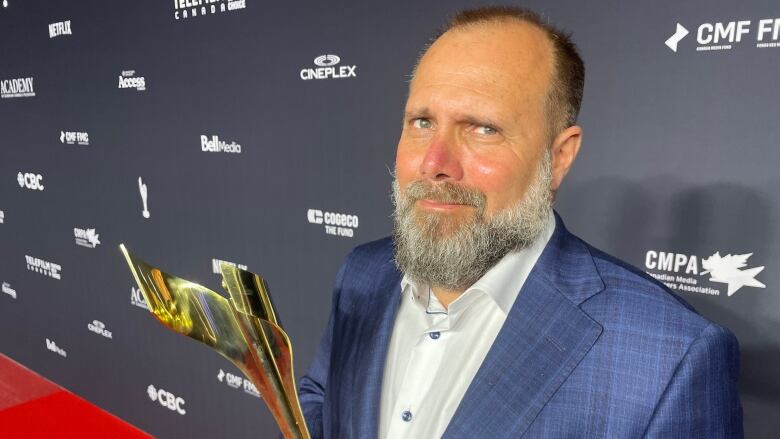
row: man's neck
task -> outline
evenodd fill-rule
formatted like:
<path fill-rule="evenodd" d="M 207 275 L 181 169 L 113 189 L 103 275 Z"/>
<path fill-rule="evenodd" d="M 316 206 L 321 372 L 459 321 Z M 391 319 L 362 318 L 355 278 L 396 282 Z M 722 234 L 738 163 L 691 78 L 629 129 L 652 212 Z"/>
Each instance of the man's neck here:
<path fill-rule="evenodd" d="M 441 288 L 435 287 L 431 287 L 432 291 L 436 297 L 445 309 L 448 309 L 448 305 L 459 297 L 466 289 L 449 290 Z"/>

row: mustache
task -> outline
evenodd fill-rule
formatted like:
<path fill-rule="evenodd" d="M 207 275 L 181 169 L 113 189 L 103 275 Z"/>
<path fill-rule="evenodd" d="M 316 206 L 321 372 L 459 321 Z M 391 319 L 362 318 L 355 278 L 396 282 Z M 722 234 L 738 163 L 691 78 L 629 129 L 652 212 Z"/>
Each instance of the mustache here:
<path fill-rule="evenodd" d="M 448 182 L 434 183 L 424 180 L 416 180 L 409 183 L 404 191 L 404 195 L 410 203 L 423 199 L 427 199 L 443 203 L 454 204 L 460 204 L 473 206 L 479 209 L 483 209 L 486 203 L 486 197 L 484 193 L 476 189 L 454 184 Z"/>

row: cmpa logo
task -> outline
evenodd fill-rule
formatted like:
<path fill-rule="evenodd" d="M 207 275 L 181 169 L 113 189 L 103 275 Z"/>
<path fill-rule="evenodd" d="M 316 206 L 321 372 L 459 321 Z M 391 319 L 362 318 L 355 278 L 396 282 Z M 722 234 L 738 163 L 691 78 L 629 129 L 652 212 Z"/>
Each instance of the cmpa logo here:
<path fill-rule="evenodd" d="M 47 338 L 45 340 L 46 344 L 46 348 L 50 351 L 56 353 L 61 356 L 63 357 L 67 357 L 67 352 L 63 349 L 57 346 L 55 342 L 54 341 Z"/>
<path fill-rule="evenodd" d="M 132 70 L 124 70 L 118 78 L 118 89 L 135 89 L 138 91 L 142 91 L 146 90 L 146 86 L 145 77 L 135 76 L 136 71 Z"/>
<path fill-rule="evenodd" d="M 212 261 L 212 269 L 214 274 L 221 274 L 220 266 L 223 262 L 227 264 L 238 268 L 243 270 L 247 270 L 247 266 L 243 264 L 238 264 L 233 262 L 225 261 L 219 259 L 213 258 Z"/>
<path fill-rule="evenodd" d="M 147 393 L 152 402 L 156 401 L 162 406 L 181 415 L 186 415 L 186 410 L 184 409 L 185 401 L 180 397 L 175 396 L 174 394 L 163 389 L 157 389 L 154 385 L 150 384 L 147 388 Z"/>
<path fill-rule="evenodd" d="M 74 228 L 75 241 L 77 245 L 89 248 L 94 248 L 100 243 L 99 239 L 99 235 L 94 228 L 86 229 Z"/>
<path fill-rule="evenodd" d="M 337 67 L 341 60 L 339 56 L 331 54 L 325 54 L 319 56 L 314 59 L 314 64 L 319 67 L 313 68 L 303 68 L 300 72 L 300 77 L 302 80 L 323 79 L 341 79 L 345 78 L 356 77 L 356 65 L 344 65 Z"/>
<path fill-rule="evenodd" d="M 10 296 L 15 299 L 17 298 L 17 294 L 16 290 L 12 288 L 10 284 L 6 282 L 2 282 L 2 292 Z"/>
<path fill-rule="evenodd" d="M 62 35 L 72 35 L 71 28 L 71 23 L 70 19 L 65 21 L 59 22 L 49 24 L 48 27 L 50 39 Z"/>
<path fill-rule="evenodd" d="M 246 0 L 174 0 L 175 6 L 174 17 L 176 20 L 219 13 L 244 9 L 246 8 Z M 202 4 L 209 3 L 208 6 Z"/>
<path fill-rule="evenodd" d="M 135 306 L 142 308 L 148 311 L 150 309 L 144 297 L 141 292 L 140 288 L 134 287 L 136 286 L 131 286 L 131 298 L 130 303 Z"/>
<path fill-rule="evenodd" d="M 201 145 L 201 150 L 205 152 L 216 152 L 237 153 L 241 153 L 241 145 L 234 142 L 228 143 L 220 140 L 218 136 L 213 135 L 210 140 L 209 137 L 205 135 L 200 135 Z"/>
<path fill-rule="evenodd" d="M 317 209 L 308 209 L 307 214 L 307 219 L 309 223 L 316 224 L 324 224 L 325 233 L 330 235 L 346 237 L 354 237 L 354 230 L 358 228 L 359 224 L 359 219 L 357 215 L 328 212 L 324 212 Z"/>
<path fill-rule="evenodd" d="M 706 22 L 699 25 L 696 31 L 697 52 L 729 50 L 752 34 L 757 48 L 765 48 L 780 47 L 780 18 L 757 19 L 757 26 L 750 20 L 743 20 L 723 22 Z M 691 32 L 680 23 L 676 23 L 675 33 L 670 36 L 665 42 L 666 46 L 673 52 L 677 52 L 679 43 Z"/>
<path fill-rule="evenodd" d="M 711 295 L 720 295 L 721 290 L 700 284 L 700 276 L 709 275 L 708 281 L 718 284 L 725 284 L 727 296 L 731 296 L 744 287 L 765 288 L 765 284 L 756 279 L 757 275 L 764 270 L 764 266 L 746 268 L 753 253 L 720 256 L 720 252 L 716 252 L 712 255 L 706 258 L 683 254 L 651 250 L 646 253 L 645 265 L 650 275 L 663 283 L 672 290 L 694 292 Z"/>
<path fill-rule="evenodd" d="M 47 261 L 34 257 L 27 255 L 25 255 L 26 262 L 28 270 L 56 279 L 61 279 L 61 265 Z"/>
<path fill-rule="evenodd" d="M 226 383 L 230 387 L 234 389 L 242 388 L 244 391 L 246 393 L 256 397 L 260 397 L 259 392 L 254 384 L 249 380 L 241 376 L 232 374 L 228 372 L 224 372 L 221 368 L 217 375 L 218 381 Z"/>
<path fill-rule="evenodd" d="M 44 191 L 43 176 L 40 174 L 19 172 L 17 175 L 17 182 L 21 188 L 26 188 L 31 190 L 35 190 Z"/>
<path fill-rule="evenodd" d="M 112 339 L 112 332 L 107 330 L 105 324 L 98 320 L 95 320 L 87 325 L 89 331 L 93 332 L 107 338 Z"/>
<path fill-rule="evenodd" d="M 89 134 L 86 132 L 73 132 L 69 131 L 67 132 L 61 131 L 60 139 L 61 143 L 70 145 L 77 144 L 85 146 L 89 146 Z"/>
<path fill-rule="evenodd" d="M 7 98 L 30 97 L 35 96 L 34 85 L 34 77 L 26 77 L 24 78 L 18 78 L 14 79 L 0 80 L 0 98 Z"/>

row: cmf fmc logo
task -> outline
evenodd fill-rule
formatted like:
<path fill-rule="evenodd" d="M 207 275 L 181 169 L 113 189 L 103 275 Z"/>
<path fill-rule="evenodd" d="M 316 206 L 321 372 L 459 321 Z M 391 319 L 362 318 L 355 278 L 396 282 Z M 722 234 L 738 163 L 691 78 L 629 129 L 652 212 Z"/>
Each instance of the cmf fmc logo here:
<path fill-rule="evenodd" d="M 339 56 L 331 54 L 326 54 L 318 56 L 314 60 L 314 64 L 318 67 L 312 68 L 303 68 L 300 72 L 300 77 L 302 80 L 325 79 L 340 79 L 356 77 L 356 65 L 342 65 L 337 67 L 341 60 Z"/>

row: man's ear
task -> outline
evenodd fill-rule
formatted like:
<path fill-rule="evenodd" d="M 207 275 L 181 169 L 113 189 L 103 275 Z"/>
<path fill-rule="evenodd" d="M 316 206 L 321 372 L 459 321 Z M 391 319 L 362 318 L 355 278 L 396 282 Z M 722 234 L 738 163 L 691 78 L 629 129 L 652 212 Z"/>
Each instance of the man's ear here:
<path fill-rule="evenodd" d="M 552 150 L 552 177 L 551 188 L 553 192 L 557 192 L 564 179 L 575 160 L 581 145 L 582 135 L 582 127 L 574 125 L 560 132 L 555 138 L 551 146 Z"/>

